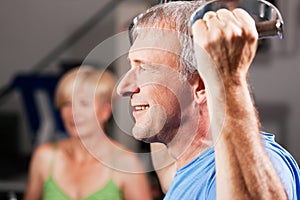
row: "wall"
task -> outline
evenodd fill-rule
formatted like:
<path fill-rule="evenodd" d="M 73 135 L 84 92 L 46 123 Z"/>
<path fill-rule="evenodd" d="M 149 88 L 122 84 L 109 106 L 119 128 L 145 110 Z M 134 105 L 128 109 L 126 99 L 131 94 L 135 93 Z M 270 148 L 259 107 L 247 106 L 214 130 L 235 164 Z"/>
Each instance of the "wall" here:
<path fill-rule="evenodd" d="M 275 38 L 272 41 L 271 47 L 269 53 L 258 53 L 254 63 L 250 71 L 250 77 L 249 77 L 257 104 L 262 106 L 260 110 L 264 116 L 262 125 L 264 130 L 274 132 L 280 143 L 288 149 L 296 158 L 299 163 L 300 159 L 300 145 L 299 147 L 300 137 L 299 133 L 300 127 L 300 103 L 300 88 L 299 90 L 300 81 L 299 77 L 300 73 L 300 52 L 299 47 L 300 43 L 299 36 L 300 26 L 299 19 L 299 1 L 277 1 L 282 12 L 285 23 L 284 29 L 285 37 L 282 41 Z"/>

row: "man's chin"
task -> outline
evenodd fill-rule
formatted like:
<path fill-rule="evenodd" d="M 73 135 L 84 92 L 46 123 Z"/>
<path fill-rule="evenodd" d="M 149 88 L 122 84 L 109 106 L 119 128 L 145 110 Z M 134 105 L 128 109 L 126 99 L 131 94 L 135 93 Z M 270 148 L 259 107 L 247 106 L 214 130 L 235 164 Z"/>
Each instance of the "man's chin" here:
<path fill-rule="evenodd" d="M 147 134 L 146 131 L 142 132 L 141 131 L 137 132 L 138 131 L 133 130 L 133 134 L 134 138 L 140 141 L 147 143 L 160 142 L 157 139 L 156 135 Z"/>
<path fill-rule="evenodd" d="M 137 140 L 147 143 L 151 143 L 156 142 L 152 137 L 143 137 L 135 136 L 134 134 L 134 138 Z"/>

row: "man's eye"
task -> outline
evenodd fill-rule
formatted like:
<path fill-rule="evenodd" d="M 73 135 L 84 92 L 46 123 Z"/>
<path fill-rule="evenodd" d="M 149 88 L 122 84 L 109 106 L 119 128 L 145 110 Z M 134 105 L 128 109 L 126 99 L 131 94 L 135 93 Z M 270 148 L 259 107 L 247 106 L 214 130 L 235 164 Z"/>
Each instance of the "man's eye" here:
<path fill-rule="evenodd" d="M 157 66 L 158 65 L 151 64 L 144 64 L 140 65 L 141 72 L 142 71 L 146 71 L 147 73 L 156 74 L 160 74 L 161 70 L 162 69 Z"/>
<path fill-rule="evenodd" d="M 154 65 L 146 64 L 142 64 L 138 67 L 142 68 L 140 69 L 145 71 L 146 69 L 147 71 L 152 72 L 156 71 L 156 69 Z"/>
<path fill-rule="evenodd" d="M 139 66 L 139 68 L 142 72 L 143 71 L 147 70 L 147 66 L 142 64 L 142 65 Z"/>

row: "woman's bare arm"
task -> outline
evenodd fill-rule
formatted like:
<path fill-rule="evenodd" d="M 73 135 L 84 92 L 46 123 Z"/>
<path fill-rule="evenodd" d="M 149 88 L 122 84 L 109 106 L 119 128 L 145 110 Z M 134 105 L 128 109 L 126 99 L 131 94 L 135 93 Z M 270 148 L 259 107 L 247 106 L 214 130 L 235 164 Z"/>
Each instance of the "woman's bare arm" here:
<path fill-rule="evenodd" d="M 52 145 L 48 144 L 47 145 L 43 145 L 38 147 L 37 148 L 34 152 L 30 163 L 29 176 L 27 186 L 24 197 L 24 200 L 37 200 L 42 199 L 43 192 L 44 176 L 44 172 L 48 170 L 48 164 L 47 158 L 49 157 L 48 153 L 53 153 L 49 150 L 53 148 L 49 146 L 51 146 Z"/>

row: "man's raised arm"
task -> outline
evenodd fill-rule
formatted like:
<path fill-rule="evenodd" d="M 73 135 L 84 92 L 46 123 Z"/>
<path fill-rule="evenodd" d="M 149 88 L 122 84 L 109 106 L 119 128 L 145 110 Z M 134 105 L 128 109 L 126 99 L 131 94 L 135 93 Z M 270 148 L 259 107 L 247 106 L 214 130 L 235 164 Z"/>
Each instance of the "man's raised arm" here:
<path fill-rule="evenodd" d="M 222 9 L 216 12 L 209 12 L 204 16 L 203 20 L 198 20 L 193 26 L 194 45 L 197 59 L 198 70 L 205 83 L 209 94 L 207 98 L 211 122 L 211 129 L 215 145 L 217 188 L 217 199 L 278 199 L 282 200 L 287 198 L 285 191 L 275 170 L 264 149 L 259 132 L 260 127 L 259 122 L 247 81 L 247 74 L 256 52 L 258 35 L 256 30 L 254 21 L 248 13 L 241 9 L 236 9 L 232 11 Z"/>

